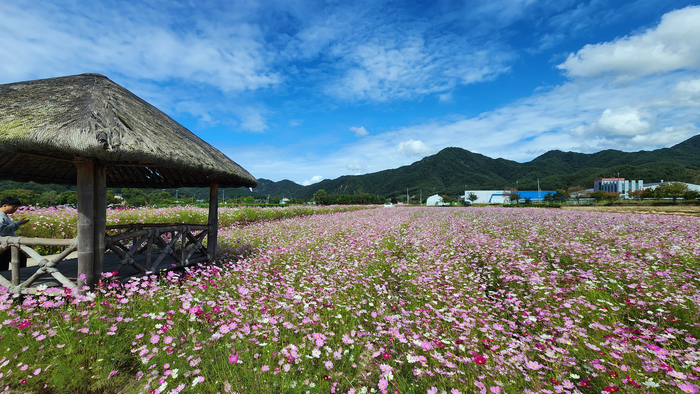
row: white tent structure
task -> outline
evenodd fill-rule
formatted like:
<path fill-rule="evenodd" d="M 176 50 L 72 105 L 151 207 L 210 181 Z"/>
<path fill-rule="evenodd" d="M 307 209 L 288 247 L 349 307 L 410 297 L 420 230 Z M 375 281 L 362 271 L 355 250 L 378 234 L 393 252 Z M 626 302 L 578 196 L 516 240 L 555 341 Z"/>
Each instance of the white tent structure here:
<path fill-rule="evenodd" d="M 442 197 L 437 194 L 436 194 L 429 197 L 428 198 L 426 202 L 426 206 L 440 206 L 444 205 L 444 202 Z"/>

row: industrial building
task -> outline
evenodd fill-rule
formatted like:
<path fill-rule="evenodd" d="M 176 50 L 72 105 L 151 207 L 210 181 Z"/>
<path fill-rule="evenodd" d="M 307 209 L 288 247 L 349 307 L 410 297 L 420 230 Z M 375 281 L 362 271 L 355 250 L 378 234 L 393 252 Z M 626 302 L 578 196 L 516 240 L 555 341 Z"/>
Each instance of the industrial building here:
<path fill-rule="evenodd" d="M 511 202 L 510 193 L 503 190 L 474 190 L 472 191 L 465 191 L 465 196 L 464 194 L 465 201 L 469 201 L 469 195 L 474 193 L 478 198 L 472 203 L 481 204 L 505 204 Z M 543 190 L 538 191 L 516 191 L 520 196 L 520 202 L 524 202 L 528 198 L 533 202 L 539 202 L 544 200 L 544 196 L 548 194 L 548 193 L 555 194 L 557 191 Z"/>
<path fill-rule="evenodd" d="M 625 180 L 625 178 L 602 178 L 594 180 L 594 191 L 603 191 L 613 193 L 620 193 L 620 197 L 625 198 L 629 198 L 629 192 L 646 189 L 645 188 L 643 180 L 633 181 L 635 180 Z"/>
<path fill-rule="evenodd" d="M 637 190 L 652 189 L 656 189 L 661 183 L 672 183 L 670 182 L 665 182 L 662 180 L 657 183 L 649 183 L 645 184 L 643 180 L 631 181 L 624 178 L 602 178 L 594 180 L 594 187 L 593 191 L 602 191 L 614 193 L 620 193 L 620 198 L 630 198 L 629 193 Z M 682 182 L 678 182 L 686 185 L 690 191 L 700 191 L 700 185 L 691 184 Z"/>

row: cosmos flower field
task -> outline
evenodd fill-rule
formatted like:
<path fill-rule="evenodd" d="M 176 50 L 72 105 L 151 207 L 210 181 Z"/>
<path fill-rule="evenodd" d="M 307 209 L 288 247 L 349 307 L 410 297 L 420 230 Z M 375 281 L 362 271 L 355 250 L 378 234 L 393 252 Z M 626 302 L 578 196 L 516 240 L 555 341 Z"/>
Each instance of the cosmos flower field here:
<path fill-rule="evenodd" d="M 217 393 L 560 393 L 696 393 L 700 387 L 700 218 L 533 209 L 466 208 L 396 208 L 320 214 L 244 224 L 236 222 L 219 232 L 222 253 L 217 265 L 118 283 L 105 274 L 101 286 L 86 295 L 60 293 L 18 297 L 0 290 L 0 386 L 32 392 Z"/>

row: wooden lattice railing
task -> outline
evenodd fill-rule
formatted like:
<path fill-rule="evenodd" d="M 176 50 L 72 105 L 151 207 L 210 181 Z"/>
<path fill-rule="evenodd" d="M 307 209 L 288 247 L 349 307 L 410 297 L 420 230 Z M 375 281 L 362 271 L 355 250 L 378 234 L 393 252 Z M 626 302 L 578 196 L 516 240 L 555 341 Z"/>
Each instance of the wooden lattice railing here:
<path fill-rule="evenodd" d="M 209 233 L 209 225 L 185 224 L 139 223 L 108 226 L 106 231 L 116 233 L 105 237 L 105 251 L 110 250 L 120 257 L 120 263 L 117 271 L 123 266 L 128 264 L 140 272 L 155 271 L 160 267 L 165 257 L 169 256 L 176 262 L 174 266 L 179 267 L 188 266 L 197 262 L 211 260 L 206 247 L 203 243 Z M 144 266 L 136 262 L 133 256 L 145 252 L 146 258 Z M 152 256 L 155 245 L 160 251 L 154 262 Z"/>
<path fill-rule="evenodd" d="M 48 274 L 52 276 L 60 283 L 64 286 L 72 289 L 76 289 L 76 284 L 61 273 L 56 266 L 74 251 L 77 251 L 77 238 L 67 239 L 31 238 L 17 237 L 0 237 L 0 254 L 9 248 L 11 251 L 11 261 L 10 265 L 11 275 L 10 281 L 0 275 L 0 284 L 6 287 L 13 292 L 24 292 L 39 278 L 44 275 Z M 25 281 L 20 283 L 20 252 L 36 261 L 39 268 L 36 272 Z M 65 247 L 64 251 L 48 259 L 42 256 L 32 248 L 38 246 L 52 246 Z"/>
<path fill-rule="evenodd" d="M 188 266 L 203 261 L 212 261 L 204 242 L 210 232 L 209 225 L 187 224 L 140 223 L 108 226 L 105 238 L 105 252 L 113 252 L 119 259 L 117 267 L 112 269 L 119 272 L 126 264 L 141 273 L 163 269 Z M 10 280 L 0 275 L 0 284 L 13 292 L 23 293 L 34 292 L 30 287 L 39 278 L 45 275 L 52 275 L 62 286 L 76 289 L 77 284 L 62 274 L 56 266 L 72 253 L 78 250 L 77 238 L 67 239 L 34 238 L 18 237 L 0 237 L 0 253 L 10 249 L 12 257 L 10 266 L 11 276 Z M 26 281 L 20 282 L 20 253 L 24 253 L 28 257 L 34 259 L 39 267 Z M 54 256 L 42 256 L 32 247 L 65 247 L 62 252 Z M 170 267 L 161 266 L 169 255 L 174 261 Z M 133 258 L 137 254 L 145 254 L 145 262 L 142 257 L 138 262 Z"/>

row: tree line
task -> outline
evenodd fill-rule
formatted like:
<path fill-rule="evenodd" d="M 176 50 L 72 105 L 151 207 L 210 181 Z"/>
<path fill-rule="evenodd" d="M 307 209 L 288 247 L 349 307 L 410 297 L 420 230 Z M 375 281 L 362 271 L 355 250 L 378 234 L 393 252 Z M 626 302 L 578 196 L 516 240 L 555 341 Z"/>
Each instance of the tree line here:
<path fill-rule="evenodd" d="M 681 182 L 667 182 L 659 184 L 656 188 L 650 188 L 628 192 L 630 198 L 639 200 L 662 199 L 671 199 L 675 204 L 680 197 L 687 201 L 692 201 L 697 200 L 700 196 L 700 192 L 692 190 L 685 184 Z M 612 202 L 620 198 L 621 193 L 617 192 L 596 191 L 590 192 L 580 186 L 577 186 L 566 189 L 557 189 L 555 193 L 549 192 L 543 196 L 544 202 L 555 203 L 561 203 L 570 199 L 575 199 L 578 203 L 582 199 L 593 199 L 597 202 L 605 201 Z M 521 196 L 515 190 L 511 190 L 509 194 L 511 201 L 515 201 L 516 204 L 520 202 Z M 476 200 L 476 195 L 473 199 Z M 524 201 L 528 203 L 531 201 Z M 472 196 L 470 195 L 470 201 Z"/>
<path fill-rule="evenodd" d="M 353 194 L 329 194 L 323 189 L 318 190 L 314 195 L 314 200 L 317 204 L 324 205 L 329 205 L 372 204 L 382 204 L 386 202 L 386 198 L 371 194 L 365 193 L 361 187 Z"/>

